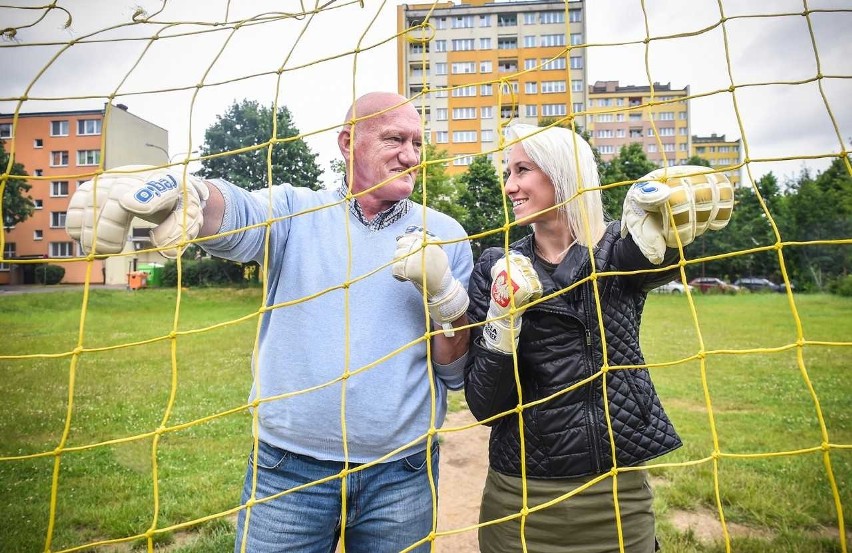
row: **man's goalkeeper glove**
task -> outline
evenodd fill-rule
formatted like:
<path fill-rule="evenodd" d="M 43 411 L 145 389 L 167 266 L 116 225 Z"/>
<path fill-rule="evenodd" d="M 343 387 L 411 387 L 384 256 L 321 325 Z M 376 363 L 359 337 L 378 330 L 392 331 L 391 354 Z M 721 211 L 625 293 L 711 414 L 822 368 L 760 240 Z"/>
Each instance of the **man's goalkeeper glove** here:
<path fill-rule="evenodd" d="M 424 242 L 424 238 L 429 237 L 437 240 L 434 235 L 417 226 L 409 226 L 403 235 L 398 237 L 393 266 L 393 276 L 398 280 L 412 282 L 422 294 L 425 290 L 427 305 L 431 318 L 442 327 L 446 336 L 454 336 L 452 323 L 466 313 L 469 302 L 467 292 L 450 270 L 447 255 L 439 245 L 429 241 Z"/>
<path fill-rule="evenodd" d="M 93 251 L 98 254 L 114 254 L 123 251 L 133 217 L 137 217 L 156 225 L 150 232 L 151 241 L 165 258 L 176 259 L 185 247 L 184 242 L 196 238 L 202 226 L 204 205 L 209 195 L 209 190 L 203 180 L 188 174 L 185 181 L 183 171 L 167 170 L 141 165 L 129 165 L 114 168 L 80 185 L 70 200 L 66 216 L 66 230 L 72 238 L 79 241 L 82 249 L 87 254 Z"/>

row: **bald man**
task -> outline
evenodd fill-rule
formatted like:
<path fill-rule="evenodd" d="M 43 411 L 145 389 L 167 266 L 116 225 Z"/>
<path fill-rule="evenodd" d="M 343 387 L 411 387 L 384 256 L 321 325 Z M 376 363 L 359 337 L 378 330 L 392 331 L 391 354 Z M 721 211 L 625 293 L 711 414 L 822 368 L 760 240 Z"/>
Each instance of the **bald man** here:
<path fill-rule="evenodd" d="M 239 514 L 235 552 L 332 552 L 342 532 L 347 553 L 396 552 L 421 542 L 414 551 L 429 551 L 433 503 L 429 466 L 437 490 L 438 440 L 429 436 L 433 411 L 436 429 L 445 417 L 447 389 L 461 389 L 469 332 L 454 328 L 466 324 L 467 284 L 472 265 L 471 250 L 462 226 L 450 217 L 410 201 L 423 140 L 419 114 L 403 96 L 378 91 L 356 99 L 337 139 L 347 173 L 338 189 L 314 191 L 285 184 L 253 194 L 219 179 L 206 182 L 208 194 L 199 236 L 216 235 L 267 221 L 271 215 L 277 221 L 269 227 L 268 306 L 279 306 L 264 313 L 250 402 L 258 401 L 258 449 L 249 458 L 242 500 L 244 507 Z M 261 226 L 200 243 L 209 254 L 237 261 L 264 263 L 266 227 Z M 338 476 L 347 467 L 351 472 L 342 479 Z M 431 348 L 431 367 L 427 362 L 427 348 Z M 270 500 L 264 498 L 299 488 Z"/>

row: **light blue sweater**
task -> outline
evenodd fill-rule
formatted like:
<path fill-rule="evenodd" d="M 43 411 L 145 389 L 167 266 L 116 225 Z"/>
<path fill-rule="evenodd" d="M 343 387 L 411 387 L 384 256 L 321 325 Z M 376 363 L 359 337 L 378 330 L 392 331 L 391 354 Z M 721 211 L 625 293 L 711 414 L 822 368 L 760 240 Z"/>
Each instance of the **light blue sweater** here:
<path fill-rule="evenodd" d="M 466 289 L 473 260 L 464 229 L 452 218 L 434 210 L 415 205 L 398 220 L 379 230 L 369 229 L 355 216 L 336 190 L 313 190 L 285 185 L 250 193 L 223 181 L 213 181 L 225 197 L 225 217 L 219 233 L 273 220 L 270 226 L 267 311 L 263 316 L 258 353 L 253 363 L 255 377 L 249 401 L 259 398 L 259 439 L 277 447 L 319 459 L 344 461 L 344 438 L 350 462 L 366 463 L 408 444 L 408 448 L 387 460 L 394 460 L 424 449 L 433 407 L 426 358 L 427 315 L 422 295 L 412 283 L 394 280 L 391 265 L 398 237 L 411 225 L 422 226 L 444 241 L 457 240 L 444 246 L 454 275 Z M 255 261 L 264 264 L 266 225 L 201 243 L 206 251 L 216 256 L 242 262 Z M 446 411 L 447 388 L 458 389 L 463 385 L 462 363 L 442 367 L 435 365 L 435 427 L 441 427 Z"/>

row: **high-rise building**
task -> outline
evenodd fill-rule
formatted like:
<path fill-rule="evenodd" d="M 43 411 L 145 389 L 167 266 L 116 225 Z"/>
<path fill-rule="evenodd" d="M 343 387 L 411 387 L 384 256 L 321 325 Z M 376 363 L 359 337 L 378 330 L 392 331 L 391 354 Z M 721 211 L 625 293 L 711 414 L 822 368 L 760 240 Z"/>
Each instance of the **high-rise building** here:
<path fill-rule="evenodd" d="M 66 271 L 62 283 L 83 283 L 87 273 L 87 261 L 68 261 L 82 255 L 78 245 L 65 232 L 65 219 L 70 197 L 80 184 L 91 179 L 102 164 L 105 169 L 132 164 L 164 165 L 169 161 L 167 131 L 129 112 L 126 106 L 107 104 L 104 109 L 29 113 L 0 114 L 0 138 L 7 153 L 14 152 L 14 161 L 22 165 L 28 176 L 25 181 L 32 187 L 26 194 L 32 198 L 35 209 L 31 217 L 12 227 L 4 227 L 3 254 L 0 264 L 0 284 L 30 284 L 36 281 L 36 268 L 45 263 L 61 265 Z M 127 284 L 127 273 L 134 270 L 139 262 L 163 262 L 158 253 L 141 253 L 136 250 L 152 247 L 147 236 L 150 224 L 134 218 L 130 234 L 132 238 L 122 255 L 94 260 L 89 282 L 97 284 Z"/>
<path fill-rule="evenodd" d="M 671 84 L 654 83 L 653 87 L 628 85 L 620 86 L 618 81 L 598 81 L 588 87 L 588 110 L 587 122 L 592 144 L 596 147 L 604 161 L 609 161 L 619 153 L 621 147 L 637 142 L 641 144 L 648 159 L 660 166 L 682 165 L 690 155 L 690 125 L 688 97 L 690 88 L 672 89 Z"/>
<path fill-rule="evenodd" d="M 715 170 L 728 167 L 732 169 L 724 171 L 733 185 L 738 188 L 741 182 L 739 165 L 741 161 L 741 143 L 739 139 L 732 141 L 727 141 L 725 135 L 718 136 L 715 132 L 708 136 L 692 136 L 692 154 L 708 161 Z"/>
<path fill-rule="evenodd" d="M 584 0 L 487 2 L 483 0 L 467 0 L 457 4 L 450 3 L 402 5 L 398 7 L 398 92 L 410 98 L 422 110 L 428 141 L 453 156 L 447 171 L 451 175 L 463 172 L 477 154 L 485 154 L 494 160 L 493 152 L 498 149 L 501 126 L 513 121 L 536 124 L 543 118 L 550 120 L 567 118 L 577 113 L 575 124 L 580 127 L 586 125 L 581 115 L 586 102 L 585 5 Z"/>

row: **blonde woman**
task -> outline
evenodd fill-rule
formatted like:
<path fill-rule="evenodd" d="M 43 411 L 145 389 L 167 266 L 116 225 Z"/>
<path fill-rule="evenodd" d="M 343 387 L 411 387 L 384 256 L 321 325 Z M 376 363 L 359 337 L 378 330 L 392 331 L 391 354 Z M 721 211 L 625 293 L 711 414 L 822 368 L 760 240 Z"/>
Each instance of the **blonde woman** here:
<path fill-rule="evenodd" d="M 684 245 L 707 228 L 695 214 L 706 206 L 692 194 L 674 203 L 676 190 L 714 188 L 716 209 L 706 215 L 720 229 L 731 215 L 727 200 L 731 188 L 704 169 L 685 169 L 702 172 L 694 185 L 688 177 L 636 183 L 628 194 L 624 221 L 607 223 L 602 206 L 598 173 L 591 148 L 580 136 L 567 129 L 515 125 L 508 128 L 511 146 L 505 192 L 518 224 L 532 225 L 533 233 L 511 245 L 508 257 L 503 248 L 491 248 L 482 253 L 470 277 L 468 319 L 480 325 L 473 327 L 465 377 L 466 400 L 478 420 L 490 420 L 489 470 L 482 498 L 479 537 L 481 551 L 491 553 L 528 552 L 607 552 L 620 551 L 611 469 L 637 467 L 682 445 L 662 406 L 647 369 L 622 369 L 600 374 L 604 361 L 595 289 L 589 277 L 593 272 L 589 249 L 594 253 L 594 271 L 638 271 L 670 265 L 679 258 L 678 242 Z M 639 326 L 647 291 L 671 280 L 677 268 L 596 278 L 609 366 L 640 366 L 646 364 L 639 346 Z M 618 510 L 624 552 L 653 552 L 656 545 L 652 495 L 645 469 L 618 472 Z M 522 543 L 521 517 L 498 523 L 493 521 L 523 512 L 524 474 L 526 478 L 526 504 L 529 510 L 602 478 L 576 495 L 525 516 Z M 690 228 L 669 228 L 666 208 L 680 213 L 689 206 Z M 602 378 L 605 384 L 608 413 L 604 408 Z M 615 441 L 613 460 L 609 424 Z M 521 422 L 515 409 L 524 404 Z M 520 389 L 516 386 L 515 356 Z M 670 172 L 684 174 L 683 167 Z"/>

